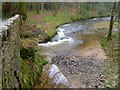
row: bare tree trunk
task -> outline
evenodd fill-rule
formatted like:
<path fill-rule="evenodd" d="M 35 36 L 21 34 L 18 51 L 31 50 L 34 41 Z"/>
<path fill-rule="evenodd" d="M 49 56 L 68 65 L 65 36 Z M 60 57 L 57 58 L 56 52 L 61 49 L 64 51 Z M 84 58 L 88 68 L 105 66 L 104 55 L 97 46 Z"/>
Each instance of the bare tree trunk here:
<path fill-rule="evenodd" d="M 40 6 L 39 2 L 36 2 L 36 13 L 39 14 L 40 12 L 39 13 L 40 7 Z"/>
<path fill-rule="evenodd" d="M 54 2 L 53 5 L 53 14 L 55 17 L 59 8 L 59 6 L 58 2 Z"/>
<path fill-rule="evenodd" d="M 90 10 L 93 2 L 88 3 L 90 4 L 89 7 L 88 11 L 89 10 Z"/>
<path fill-rule="evenodd" d="M 32 10 L 32 6 L 33 7 L 31 2 L 29 2 L 28 6 L 29 10 Z"/>
<path fill-rule="evenodd" d="M 44 2 L 41 2 L 41 12 L 45 11 L 44 10 Z"/>
<path fill-rule="evenodd" d="M 111 16 L 110 25 L 108 35 L 107 40 L 112 40 L 112 32 L 114 21 L 114 17 L 115 15 L 114 14 L 115 10 L 116 2 L 114 2 L 112 11 Z"/>

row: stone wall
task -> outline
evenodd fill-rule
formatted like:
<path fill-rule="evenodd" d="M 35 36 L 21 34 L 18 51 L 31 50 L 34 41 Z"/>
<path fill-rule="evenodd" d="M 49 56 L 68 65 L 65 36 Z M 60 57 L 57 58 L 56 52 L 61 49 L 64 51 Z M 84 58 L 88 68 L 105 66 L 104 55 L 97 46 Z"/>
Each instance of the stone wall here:
<path fill-rule="evenodd" d="M 19 30 L 19 15 L 15 15 L 15 16 L 7 20 L 3 21 L 1 26 L 0 27 L 0 58 L 1 56 L 0 60 L 1 58 L 0 62 L 1 60 L 0 64 L 1 62 L 0 66 L 1 70 L 0 71 L 2 72 L 0 72 L 2 76 L 1 82 L 2 80 L 2 85 L 0 85 L 1 86 L 3 87 L 1 88 L 7 88 L 11 87 L 11 88 L 15 87 L 19 87 L 17 75 L 18 77 L 19 75 L 18 76 L 19 72 L 19 67 L 20 51 L 20 45 L 19 47 L 20 43 Z"/>

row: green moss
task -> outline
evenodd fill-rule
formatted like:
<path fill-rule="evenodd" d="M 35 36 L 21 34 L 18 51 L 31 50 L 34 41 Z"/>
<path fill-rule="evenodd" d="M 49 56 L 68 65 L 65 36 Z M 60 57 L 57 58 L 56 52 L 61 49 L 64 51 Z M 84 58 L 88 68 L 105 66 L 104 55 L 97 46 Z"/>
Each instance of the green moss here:
<path fill-rule="evenodd" d="M 26 59 L 32 59 L 30 60 L 34 61 L 35 51 L 35 50 L 30 49 L 32 48 L 28 49 L 25 49 L 27 48 L 22 47 L 20 51 L 20 54 L 21 58 Z"/>
<path fill-rule="evenodd" d="M 32 60 L 30 61 L 34 62 L 35 58 L 35 54 L 37 45 L 37 40 L 33 38 L 31 39 L 22 39 L 21 42 L 20 55 L 22 59 Z"/>
<path fill-rule="evenodd" d="M 37 50 L 34 52 L 34 61 L 28 60 L 30 59 L 25 59 L 25 61 L 22 57 L 20 60 L 20 78 L 22 85 L 23 88 L 31 88 L 33 85 L 38 75 L 41 73 L 43 66 L 44 65 L 46 64 L 45 57 L 39 55 L 39 47 L 37 46 L 33 48 L 35 49 L 33 50 Z M 28 53 L 27 51 L 26 53 Z"/>

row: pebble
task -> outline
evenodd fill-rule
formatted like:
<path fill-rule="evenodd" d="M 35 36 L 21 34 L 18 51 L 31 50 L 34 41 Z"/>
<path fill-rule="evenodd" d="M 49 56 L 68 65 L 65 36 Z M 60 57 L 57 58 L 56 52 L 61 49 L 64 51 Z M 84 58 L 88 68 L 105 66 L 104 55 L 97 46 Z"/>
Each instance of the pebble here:
<path fill-rule="evenodd" d="M 102 69 L 100 64 L 98 64 L 102 62 L 97 61 L 94 59 L 92 58 L 94 57 L 86 57 L 74 56 L 70 56 L 66 55 L 68 56 L 60 55 L 55 55 L 54 57 L 53 55 L 52 62 L 55 63 L 59 64 L 59 67 L 62 67 L 62 70 L 65 72 L 63 72 L 66 76 L 70 74 L 74 74 L 82 76 L 80 75 L 84 76 L 81 78 L 80 76 L 81 82 L 85 81 L 86 83 L 87 78 L 85 77 L 89 77 L 90 78 L 91 76 L 92 81 L 90 82 L 90 86 L 94 88 L 96 86 L 92 85 L 97 82 L 93 80 L 96 78 L 97 78 L 98 74 L 99 76 L 102 70 L 100 69 Z M 103 77 L 105 76 L 101 75 L 99 80 L 102 82 L 104 81 Z"/>

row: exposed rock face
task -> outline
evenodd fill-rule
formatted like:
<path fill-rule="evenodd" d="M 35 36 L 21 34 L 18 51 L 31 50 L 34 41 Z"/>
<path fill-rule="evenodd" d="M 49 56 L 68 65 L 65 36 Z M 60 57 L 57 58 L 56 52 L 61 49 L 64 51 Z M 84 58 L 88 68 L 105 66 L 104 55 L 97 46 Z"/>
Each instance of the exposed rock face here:
<path fill-rule="evenodd" d="M 40 83 L 36 83 L 34 87 L 35 88 L 69 88 L 70 86 L 70 84 L 67 79 L 60 70 L 57 65 L 53 64 L 52 65 L 48 63 L 48 64 L 45 65 L 43 69 L 43 71 L 40 77 L 39 79 L 38 77 L 38 82 Z"/>
<path fill-rule="evenodd" d="M 49 72 L 48 73 L 50 78 L 53 78 L 53 82 L 56 84 L 60 84 L 69 85 L 68 80 L 66 78 L 61 72 L 57 66 L 58 65 L 53 64 L 49 70 Z"/>
<path fill-rule="evenodd" d="M 19 35 L 19 15 L 14 15 L 16 16 L 12 17 L 9 19 L 2 22 L 1 21 L 0 30 L 0 62 L 1 60 L 0 65 L 0 71 L 1 71 L 0 73 L 2 77 L 2 85 L 0 85 L 4 88 L 13 87 L 18 87 L 18 83 L 15 76 L 14 77 L 14 73 L 18 74 L 19 72 L 19 61 L 20 57 L 19 50 L 20 50 L 19 43 L 20 40 Z"/>

